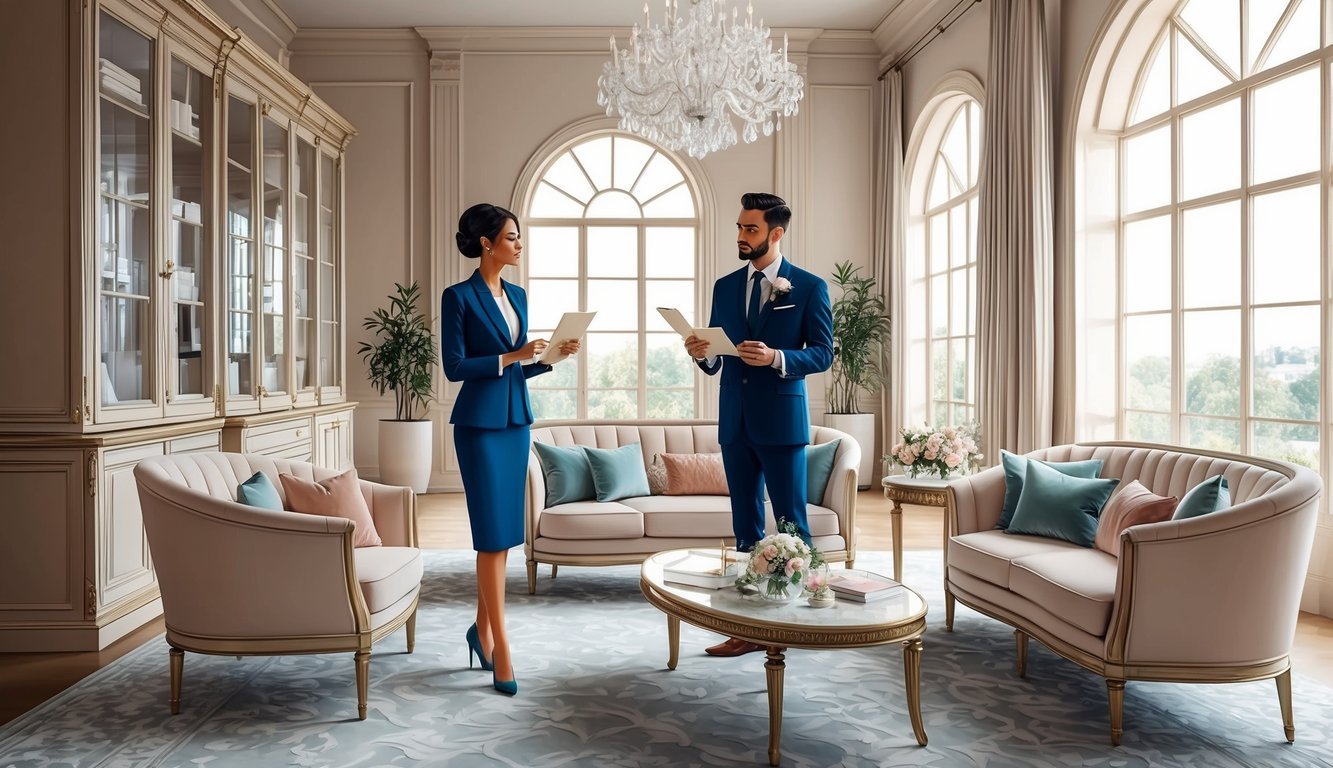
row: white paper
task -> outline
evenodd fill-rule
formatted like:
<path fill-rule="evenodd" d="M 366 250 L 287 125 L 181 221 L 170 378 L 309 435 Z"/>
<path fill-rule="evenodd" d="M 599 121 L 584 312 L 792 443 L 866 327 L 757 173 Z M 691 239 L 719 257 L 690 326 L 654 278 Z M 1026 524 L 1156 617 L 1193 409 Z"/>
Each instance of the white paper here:
<path fill-rule="evenodd" d="M 568 356 L 561 353 L 559 347 L 563 342 L 581 339 L 589 326 L 596 312 L 566 312 L 562 316 L 555 330 L 551 336 L 549 345 L 537 361 L 551 366 L 563 360 Z"/>
<path fill-rule="evenodd" d="M 682 314 L 676 308 L 658 307 L 658 311 L 673 329 L 685 340 L 690 334 L 710 343 L 706 352 L 706 356 L 729 355 L 738 356 L 738 351 L 725 332 L 721 327 L 691 327 Z"/>

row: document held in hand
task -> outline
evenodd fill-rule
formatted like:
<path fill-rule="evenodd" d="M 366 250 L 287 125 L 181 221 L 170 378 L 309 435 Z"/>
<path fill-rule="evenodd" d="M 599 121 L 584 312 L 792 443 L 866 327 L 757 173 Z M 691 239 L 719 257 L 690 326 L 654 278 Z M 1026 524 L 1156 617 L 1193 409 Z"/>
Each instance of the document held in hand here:
<path fill-rule="evenodd" d="M 708 356 L 727 355 L 738 356 L 738 351 L 721 327 L 707 327 L 699 328 L 691 327 L 682 314 L 676 308 L 657 307 L 658 311 L 671 327 L 684 339 L 692 335 L 709 342 L 709 346 L 706 353 Z"/>
<path fill-rule="evenodd" d="M 560 352 L 559 345 L 567 341 L 581 339 L 586 332 L 596 312 L 567 312 L 563 314 L 555 330 L 551 335 L 549 345 L 538 359 L 538 362 L 550 365 L 554 365 L 568 357 Z"/>

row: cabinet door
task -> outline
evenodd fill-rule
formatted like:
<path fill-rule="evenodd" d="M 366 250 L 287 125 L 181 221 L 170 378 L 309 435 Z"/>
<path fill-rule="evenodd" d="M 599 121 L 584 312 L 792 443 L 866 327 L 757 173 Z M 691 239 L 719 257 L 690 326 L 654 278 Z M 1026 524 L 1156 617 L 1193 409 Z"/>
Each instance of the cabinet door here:
<path fill-rule="evenodd" d="M 261 410 L 279 410 L 292 407 L 291 382 L 292 377 L 290 311 L 291 265 L 289 239 L 290 147 L 289 120 L 264 103 L 260 138 L 262 171 L 260 187 L 262 216 L 259 308 L 260 312 L 260 379 L 259 390 Z"/>
<path fill-rule="evenodd" d="M 225 412 L 229 415 L 257 412 L 259 405 L 259 391 L 256 328 L 259 319 L 257 302 L 259 241 L 256 208 L 256 168 L 258 125 L 257 97 L 229 79 L 225 104 L 225 174 L 222 180 L 225 187 L 225 226 L 223 230 L 223 275 L 226 305 L 223 329 L 226 339 L 221 378 L 226 399 Z"/>
<path fill-rule="evenodd" d="M 165 444 L 159 442 L 103 452 L 104 471 L 100 480 L 102 490 L 96 505 L 96 522 L 94 528 L 95 577 L 99 615 L 115 608 L 119 603 L 155 586 L 155 580 L 133 468 L 141 459 L 165 454 Z"/>
<path fill-rule="evenodd" d="M 214 104 L 212 79 L 203 72 L 208 63 L 196 60 L 183 51 L 169 55 L 169 99 L 166 103 L 167 119 L 163 119 L 170 204 L 167 217 L 166 269 L 161 273 L 166 278 L 163 326 L 170 330 L 166 342 L 167 415 L 213 415 L 215 393 L 213 311 L 213 273 Z"/>
<path fill-rule="evenodd" d="M 298 126 L 295 130 L 295 161 L 291 186 L 293 190 L 291 245 L 292 273 L 292 317 L 293 401 L 296 406 L 312 405 L 318 402 L 313 362 L 318 345 L 318 330 L 315 313 L 317 272 L 316 263 L 316 249 L 312 247 L 312 235 L 318 231 L 318 208 L 315 195 L 316 177 L 316 152 L 313 135 Z"/>
<path fill-rule="evenodd" d="M 157 46 L 152 38 L 103 10 L 98 13 L 96 81 L 96 118 L 98 183 L 96 252 L 92 259 L 98 306 L 94 322 L 95 362 L 90 373 L 95 401 L 94 420 L 100 424 L 161 417 L 163 412 L 157 358 L 157 324 L 154 309 L 159 282 L 155 274 L 155 197 L 152 175 L 156 101 L 154 94 Z"/>
<path fill-rule="evenodd" d="M 342 187 L 341 156 L 323 150 L 319 154 L 318 207 L 318 223 L 316 253 L 318 277 L 318 293 L 316 305 L 319 321 L 317 380 L 320 402 L 325 403 L 344 401 L 343 316 L 342 226 L 341 221 Z"/>

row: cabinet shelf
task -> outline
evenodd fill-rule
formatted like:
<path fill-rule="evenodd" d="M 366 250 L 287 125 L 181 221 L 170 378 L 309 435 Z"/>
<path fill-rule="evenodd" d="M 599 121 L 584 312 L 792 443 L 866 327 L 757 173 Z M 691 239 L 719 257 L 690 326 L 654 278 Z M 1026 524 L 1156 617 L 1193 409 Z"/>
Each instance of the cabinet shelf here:
<path fill-rule="evenodd" d="M 111 105 L 121 109 L 131 115 L 146 121 L 150 119 L 146 104 L 141 103 L 135 104 L 129 100 L 126 96 L 100 89 L 99 94 L 102 99 Z"/>

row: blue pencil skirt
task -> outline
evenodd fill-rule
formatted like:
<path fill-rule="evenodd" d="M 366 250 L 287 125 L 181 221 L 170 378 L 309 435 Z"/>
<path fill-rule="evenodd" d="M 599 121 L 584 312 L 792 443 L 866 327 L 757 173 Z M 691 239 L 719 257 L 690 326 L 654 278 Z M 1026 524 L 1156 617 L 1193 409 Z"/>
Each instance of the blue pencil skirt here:
<path fill-rule="evenodd" d="M 530 436 L 529 425 L 513 426 L 503 429 L 482 429 L 455 424 L 454 439 L 460 471 L 465 492 L 474 550 L 481 552 L 505 551 L 524 542 L 524 507 Z"/>

